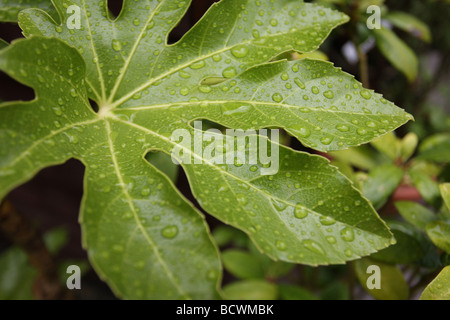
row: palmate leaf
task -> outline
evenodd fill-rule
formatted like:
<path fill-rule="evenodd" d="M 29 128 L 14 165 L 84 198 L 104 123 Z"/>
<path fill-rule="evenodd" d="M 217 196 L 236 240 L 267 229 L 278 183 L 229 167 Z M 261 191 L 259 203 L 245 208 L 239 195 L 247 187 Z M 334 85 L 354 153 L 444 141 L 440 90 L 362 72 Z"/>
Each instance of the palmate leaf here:
<path fill-rule="evenodd" d="M 214 5 L 200 22 L 177 43 L 167 46 L 167 35 L 187 10 L 190 1 L 125 1 L 121 14 L 115 21 L 108 16 L 106 2 L 86 1 L 55 1 L 62 22 L 59 26 L 41 10 L 24 10 L 20 15 L 20 24 L 29 40 L 17 41 L 0 53 L 0 68 L 17 80 L 35 89 L 37 99 L 30 101 L 1 104 L 0 198 L 44 167 L 76 158 L 86 164 L 85 189 L 81 212 L 84 245 L 96 270 L 112 287 L 118 295 L 128 298 L 214 298 L 221 273 L 218 255 L 202 217 L 177 191 L 170 180 L 144 158 L 149 151 L 163 151 L 169 155 L 177 143 L 170 138 L 175 129 L 185 129 L 193 135 L 201 132 L 190 123 L 197 119 L 205 119 L 236 129 L 284 128 L 306 145 L 323 151 L 342 149 L 369 141 L 405 123 L 411 116 L 373 92 L 363 89 L 358 82 L 329 63 L 311 60 L 268 62 L 284 51 L 293 50 L 304 52 L 315 50 L 334 27 L 348 20 L 342 14 L 297 0 L 253 1 L 224 0 Z M 314 265 L 345 262 L 374 252 L 393 243 L 392 235 L 369 203 L 352 184 L 323 158 L 280 146 L 279 172 L 268 176 L 263 165 L 238 164 L 216 165 L 197 150 L 183 147 L 184 152 L 200 163 L 182 163 L 194 194 L 204 209 L 221 220 L 246 232 L 260 250 L 275 259 Z M 81 30 L 67 30 L 65 8 L 73 4 L 81 6 Z M 88 98 L 94 100 L 100 108 L 97 113 L 91 109 Z M 76 48 L 78 52 L 57 39 L 47 39 L 39 36 L 57 37 Z M 215 85 L 207 85 L 211 78 L 225 80 Z"/>

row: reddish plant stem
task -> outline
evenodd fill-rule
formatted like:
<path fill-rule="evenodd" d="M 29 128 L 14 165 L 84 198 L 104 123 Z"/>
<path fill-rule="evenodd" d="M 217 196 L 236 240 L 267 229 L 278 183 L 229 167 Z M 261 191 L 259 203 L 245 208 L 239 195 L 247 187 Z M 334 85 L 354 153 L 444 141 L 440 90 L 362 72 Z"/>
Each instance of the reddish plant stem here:
<path fill-rule="evenodd" d="M 31 264 L 38 272 L 38 274 L 33 285 L 33 294 L 36 299 L 44 300 L 61 299 L 71 299 L 71 293 L 61 285 L 58 275 L 57 267 L 40 234 L 36 228 L 25 218 L 17 212 L 10 201 L 6 200 L 0 206 L 0 229 L 10 241 L 19 246 L 26 254 Z"/>

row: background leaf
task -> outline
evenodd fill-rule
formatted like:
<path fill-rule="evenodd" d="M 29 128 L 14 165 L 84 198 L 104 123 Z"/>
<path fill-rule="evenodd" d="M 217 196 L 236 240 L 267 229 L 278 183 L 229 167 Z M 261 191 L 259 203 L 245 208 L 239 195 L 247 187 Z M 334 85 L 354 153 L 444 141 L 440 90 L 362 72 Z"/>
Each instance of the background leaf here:
<path fill-rule="evenodd" d="M 377 29 L 373 30 L 378 48 L 382 53 L 392 64 L 396 68 L 404 74 L 410 82 L 414 81 L 416 79 L 418 71 L 418 60 L 414 52 L 394 33 L 388 29 Z"/>
<path fill-rule="evenodd" d="M 224 297 L 229 300 L 273 300 L 277 299 L 278 295 L 278 290 L 277 286 L 268 282 L 261 280 L 245 280 L 243 281 L 235 282 L 224 287 L 223 292 Z"/>
<path fill-rule="evenodd" d="M 355 271 L 358 279 L 362 287 L 377 300 L 404 300 L 408 299 L 409 293 L 409 289 L 401 271 L 395 266 L 375 261 L 368 258 L 364 258 L 355 262 Z M 381 276 L 381 284 L 380 289 L 368 289 L 367 284 L 367 278 L 372 275 L 367 273 L 367 268 L 372 265 L 376 265 L 380 268 Z"/>
<path fill-rule="evenodd" d="M 446 266 L 440 273 L 425 289 L 421 296 L 420 300 L 450 300 L 450 266 Z"/>

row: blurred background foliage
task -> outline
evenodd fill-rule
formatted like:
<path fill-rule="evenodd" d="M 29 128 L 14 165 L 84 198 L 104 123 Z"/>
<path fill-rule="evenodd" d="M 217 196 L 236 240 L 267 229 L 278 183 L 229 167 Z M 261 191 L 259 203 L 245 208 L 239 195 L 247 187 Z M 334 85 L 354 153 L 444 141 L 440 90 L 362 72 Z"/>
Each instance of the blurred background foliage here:
<path fill-rule="evenodd" d="M 224 268 L 223 291 L 225 298 L 234 299 L 332 300 L 368 299 L 450 299 L 450 194 L 450 84 L 450 0 L 317 0 L 310 1 L 345 12 L 351 19 L 349 23 L 335 30 L 318 51 L 306 54 L 288 53 L 279 58 L 297 59 L 308 58 L 330 60 L 335 64 L 413 115 L 416 121 L 367 145 L 322 155 L 330 159 L 372 203 L 389 226 L 397 239 L 396 244 L 369 257 L 337 266 L 308 267 L 271 260 L 259 252 L 244 233 L 222 224 L 208 216 L 214 237 L 221 250 Z M 61 269 L 61 282 L 65 283 L 64 267 L 73 260 L 82 267 L 84 288 L 73 297 L 81 299 L 113 298 L 111 293 L 90 268 L 81 245 L 77 214 L 82 191 L 82 165 L 75 161 L 70 161 L 65 165 L 44 170 L 34 179 L 11 193 L 10 198 L 19 211 L 36 224 Z M 0 299 L 33 299 L 32 286 L 37 272 L 28 264 L 25 253 L 0 235 Z M 159 154 L 149 154 L 148 159 L 171 177 L 183 193 L 198 206 L 190 191 L 184 173 Z M 177 41 L 203 14 L 215 0 L 194 0 L 188 13 L 171 35 L 170 41 Z M 34 94 L 2 73 L 0 100 L 32 98 Z M 0 37 L 9 41 L 20 36 L 20 29 L 3 15 L 0 7 L 0 21 L 10 21 L 0 23 Z M 378 265 L 382 274 L 381 289 L 368 289 L 366 268 L 371 265 Z M 373 5 L 379 6 L 381 15 L 381 29 L 370 30 L 366 23 L 374 14 L 366 9 Z M 282 142 L 298 150 L 307 150 L 285 133 Z M 121 1 L 109 0 L 109 8 L 116 13 L 120 11 Z"/>

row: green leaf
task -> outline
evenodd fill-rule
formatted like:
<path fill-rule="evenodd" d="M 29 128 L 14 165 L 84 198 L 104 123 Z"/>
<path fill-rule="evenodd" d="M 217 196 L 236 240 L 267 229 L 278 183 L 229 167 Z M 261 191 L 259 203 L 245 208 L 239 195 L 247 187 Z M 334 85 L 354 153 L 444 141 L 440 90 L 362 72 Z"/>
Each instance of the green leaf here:
<path fill-rule="evenodd" d="M 261 280 L 246 280 L 242 281 L 236 282 L 226 285 L 223 289 L 223 294 L 226 299 L 231 300 L 273 300 L 277 299 L 278 295 L 278 290 L 277 286 L 271 283 Z"/>
<path fill-rule="evenodd" d="M 233 275 L 239 278 L 244 279 L 249 279 L 264 278 L 264 272 L 261 263 L 257 257 L 241 250 L 230 249 L 223 252 L 222 254 L 222 258 L 225 269 Z"/>
<path fill-rule="evenodd" d="M 278 285 L 280 297 L 283 300 L 318 300 L 318 298 L 314 294 L 307 290 L 301 287 L 293 285 L 283 284 Z"/>
<path fill-rule="evenodd" d="M 100 18 L 106 8 L 96 5 L 89 8 L 90 17 L 82 17 L 82 22 L 100 19 L 99 25 L 85 26 L 75 38 L 67 29 L 56 26 L 40 11 L 26 11 L 21 14 L 20 24 L 26 34 L 37 34 L 60 37 L 81 51 L 87 63 L 88 81 L 92 90 L 91 97 L 99 100 L 100 112 L 107 114 L 119 107 L 124 113 L 112 112 L 123 117 L 133 114 L 140 119 L 151 116 L 156 112 L 160 115 L 167 113 L 169 123 L 173 117 L 170 109 L 183 108 L 191 117 L 196 114 L 230 127 L 238 127 L 244 130 L 275 126 L 284 128 L 307 146 L 320 150 L 343 149 L 366 142 L 412 119 L 412 117 L 377 94 L 365 89 L 350 76 L 333 67 L 329 62 L 303 60 L 296 62 L 281 61 L 249 68 L 268 61 L 283 51 L 292 50 L 307 52 L 315 50 L 334 27 L 347 21 L 347 17 L 340 13 L 313 5 L 290 0 L 278 1 L 270 6 L 266 1 L 244 4 L 237 0 L 226 0 L 213 5 L 204 18 L 175 45 L 166 46 L 162 38 L 181 16 L 187 5 L 178 7 L 175 0 L 160 1 L 155 10 L 163 12 L 173 10 L 171 24 L 157 25 L 163 17 L 152 15 L 148 16 L 148 11 L 127 5 L 117 20 L 113 22 Z M 202 80 L 209 77 L 233 78 L 245 70 L 249 70 L 234 79 L 213 87 L 198 86 Z M 99 55 L 95 52 L 104 47 L 104 54 Z M 154 55 L 155 59 L 148 59 L 147 51 Z M 58 4 L 61 15 L 66 18 L 62 8 Z M 141 70 L 150 70 L 149 74 L 143 74 Z M 133 84 L 123 79 L 133 78 Z M 137 38 L 133 45 L 127 41 Z M 309 30 L 314 20 L 314 31 Z M 202 106 L 208 105 L 208 113 Z M 83 32 L 91 41 L 84 39 Z M 248 33 L 240 31 L 248 29 Z M 147 32 L 147 27 L 153 27 Z"/>
<path fill-rule="evenodd" d="M 29 40 L 18 41 L 0 54 L 0 66 L 26 84 L 36 86 L 38 99 L 28 103 L 8 103 L 1 106 L 0 111 L 5 122 L 1 125 L 2 140 L 7 142 L 11 149 L 8 157 L 2 157 L 2 178 L 0 191 L 2 195 L 15 185 L 31 177 L 38 169 L 51 164 L 61 163 L 71 157 L 80 158 L 86 166 L 85 191 L 82 206 L 81 220 L 84 231 L 84 243 L 90 250 L 90 259 L 100 275 L 108 274 L 108 280 L 116 292 L 131 298 L 213 297 L 220 269 L 216 248 L 212 245 L 204 222 L 199 213 L 183 199 L 168 179 L 142 158 L 145 150 L 134 147 L 124 149 L 123 145 L 130 142 L 128 136 L 113 134 L 111 128 L 118 123 L 104 121 L 92 111 L 85 95 L 83 61 L 76 52 L 58 40 L 53 39 L 33 38 Z M 33 65 L 27 62 L 28 52 L 41 53 Z M 22 121 L 35 121 L 41 124 L 40 129 L 29 125 L 25 129 Z M 149 273 L 141 270 L 153 270 L 159 275 L 148 282 Z M 182 251 L 181 243 L 194 251 Z M 190 277 L 195 277 L 195 286 L 191 286 Z M 178 263 L 183 260 L 190 261 L 188 265 Z M 137 160 L 129 166 L 129 158 Z M 40 78 L 46 79 L 45 84 L 41 83 Z M 202 247 L 201 251 L 193 249 Z M 192 270 L 189 277 L 189 266 Z M 178 280 L 180 274 L 185 275 Z"/>
<path fill-rule="evenodd" d="M 217 246 L 222 247 L 232 243 L 236 246 L 241 247 L 245 247 L 248 241 L 248 237 L 241 231 L 229 226 L 223 225 L 216 227 L 212 233 L 214 239 Z"/>
<path fill-rule="evenodd" d="M 277 279 L 286 275 L 295 267 L 295 264 L 283 262 L 284 261 L 274 261 L 265 255 L 261 253 L 253 243 L 249 241 L 248 246 L 249 252 L 254 256 L 258 258 L 260 264 L 263 270 L 264 278 L 269 279 Z"/>
<path fill-rule="evenodd" d="M 407 300 L 409 296 L 409 289 L 401 271 L 398 267 L 372 260 L 368 258 L 364 258 L 355 262 L 355 271 L 358 279 L 362 287 L 377 300 Z M 373 271 L 369 272 L 369 266 L 375 266 L 379 267 L 380 273 L 380 288 L 369 289 L 367 282 L 372 283 L 370 277 L 374 276 Z"/>
<path fill-rule="evenodd" d="M 13 247 L 0 255 L 0 300 L 29 300 L 33 299 L 32 292 L 32 285 L 37 272 L 30 266 L 26 255 L 19 247 Z"/>
<path fill-rule="evenodd" d="M 400 150 L 402 160 L 405 161 L 409 159 L 414 153 L 417 147 L 418 143 L 418 136 L 414 133 L 409 133 L 402 139 L 401 144 L 401 152 Z"/>
<path fill-rule="evenodd" d="M 401 143 L 394 133 L 392 132 L 372 141 L 371 144 L 373 146 L 379 151 L 386 155 L 391 159 L 394 160 L 398 158 L 400 156 L 401 152 Z"/>
<path fill-rule="evenodd" d="M 440 192 L 445 203 L 448 209 L 450 209 L 450 183 L 444 183 L 439 186 L 440 190 Z"/>
<path fill-rule="evenodd" d="M 439 187 L 438 183 L 432 179 L 429 175 L 423 173 L 417 170 L 410 170 L 408 173 L 412 180 L 414 185 L 422 196 L 425 201 L 432 205 L 436 207 L 440 207 L 441 201 Z"/>
<path fill-rule="evenodd" d="M 175 184 L 179 171 L 179 167 L 172 162 L 170 156 L 166 155 L 165 153 L 159 152 L 150 152 L 146 155 L 146 159 L 153 165 L 163 173 L 168 176 L 170 180 L 172 180 Z"/>
<path fill-rule="evenodd" d="M 407 229 L 406 225 L 401 224 L 398 222 L 390 222 L 388 225 L 393 233 L 396 240 L 396 244 L 375 253 L 371 255 L 372 259 L 390 264 L 406 264 L 418 261 L 424 256 L 424 252 L 421 244 L 416 238 L 414 233 Z"/>
<path fill-rule="evenodd" d="M 322 290 L 321 289 L 320 295 L 320 299 L 323 300 L 349 300 L 350 298 L 350 291 L 348 285 L 338 281 L 333 281 L 333 282 Z"/>
<path fill-rule="evenodd" d="M 269 62 L 286 51 L 310 52 L 316 50 L 333 28 L 348 20 L 344 14 L 311 4 L 292 0 L 244 2 L 237 0 L 224 0 L 214 4 L 201 20 L 179 41 L 171 45 L 166 42 L 169 33 L 182 18 L 190 2 L 173 0 L 125 2 L 121 13 L 116 20 L 109 19 L 106 1 L 81 1 L 54 2 L 62 21 L 59 26 L 42 10 L 25 10 L 20 13 L 20 25 L 29 40 L 19 40 L 0 53 L 0 68 L 17 80 L 35 89 L 37 98 L 30 102 L 13 102 L 0 105 L 0 138 L 5 151 L 0 154 L 0 198 L 45 167 L 76 158 L 86 166 L 84 192 L 80 219 L 83 231 L 83 241 L 95 270 L 107 281 L 117 295 L 132 299 L 155 298 L 164 299 L 217 297 L 216 289 L 221 277 L 218 253 L 202 215 L 181 195 L 167 176 L 144 158 L 149 151 L 165 152 L 168 156 L 178 144 L 171 137 L 175 130 L 182 129 L 197 137 L 202 131 L 191 124 L 196 119 L 206 119 L 227 128 L 241 129 L 284 128 L 307 146 L 326 151 L 346 148 L 366 142 L 400 126 L 412 117 L 377 94 L 365 89 L 352 77 L 326 62 L 310 60 Z M 195 197 L 207 212 L 248 234 L 260 250 L 274 259 L 316 265 L 342 262 L 372 253 L 389 245 L 392 236 L 371 206 L 334 167 L 330 166 L 325 159 L 280 146 L 280 165 L 278 173 L 268 174 L 263 165 L 217 164 L 198 150 L 182 146 L 182 150 L 195 162 L 182 164 Z M 81 7 L 81 30 L 70 30 L 65 26 L 69 16 L 65 9 L 70 3 Z M 99 112 L 92 111 L 88 98 L 96 103 Z M 213 77 L 216 85 L 204 85 Z M 78 50 L 69 48 L 56 37 Z M 217 78 L 227 78 L 218 84 Z"/>
<path fill-rule="evenodd" d="M 413 225 L 422 230 L 426 229 L 427 224 L 435 220 L 436 220 L 436 215 L 431 211 L 425 207 L 417 203 L 408 201 L 399 201 L 394 204 L 404 219 Z"/>
<path fill-rule="evenodd" d="M 419 150 L 420 152 L 416 159 L 420 159 L 427 160 L 437 162 L 450 162 L 450 134 L 438 134 L 432 136 L 428 138 L 421 144 Z"/>
<path fill-rule="evenodd" d="M 2 39 L 0 39 L 0 50 L 7 47 L 9 44 L 9 43 Z"/>
<path fill-rule="evenodd" d="M 443 221 L 434 221 L 427 225 L 426 230 L 427 234 L 436 246 L 448 253 L 450 253 L 450 223 Z"/>
<path fill-rule="evenodd" d="M 31 265 L 24 251 L 17 246 L 13 246 L 0 255 L 0 300 L 33 300 L 32 289 L 37 272 Z M 67 231 L 61 228 L 48 231 L 44 236 L 44 241 L 47 247 L 52 254 L 56 254 L 66 243 L 67 239 Z"/>
<path fill-rule="evenodd" d="M 18 15 L 21 10 L 29 8 L 38 8 L 53 13 L 52 10 L 53 8 L 51 0 L 2 0 L 2 4 L 0 8 L 0 22 L 18 22 Z"/>
<path fill-rule="evenodd" d="M 424 23 L 418 19 L 414 16 L 405 12 L 393 11 L 386 16 L 386 20 L 390 22 L 396 27 L 402 30 L 410 33 L 416 37 L 422 40 L 427 42 L 431 42 L 431 33 L 429 27 Z"/>
<path fill-rule="evenodd" d="M 386 202 L 390 196 L 396 189 L 402 180 L 403 176 L 403 170 L 395 165 L 387 164 L 385 165 L 376 167 L 369 172 L 368 180 L 363 183 L 362 191 L 365 197 L 366 197 L 372 202 L 373 206 L 377 209 L 381 208 Z"/>
<path fill-rule="evenodd" d="M 450 266 L 446 266 L 439 274 L 425 289 L 422 294 L 420 298 L 422 300 L 450 300 Z"/>
<path fill-rule="evenodd" d="M 330 153 L 334 158 L 340 161 L 359 168 L 365 170 L 369 170 L 379 165 L 385 164 L 390 162 L 389 158 L 384 155 L 377 152 L 368 146 L 364 145 L 359 147 L 354 147 L 347 150 L 335 151 Z"/>
<path fill-rule="evenodd" d="M 388 29 L 376 29 L 372 31 L 374 33 L 377 45 L 381 52 L 390 62 L 393 66 L 404 74 L 410 82 L 414 81 L 416 79 L 418 71 L 418 61 L 417 57 L 410 47 L 409 47 L 394 33 Z"/>

